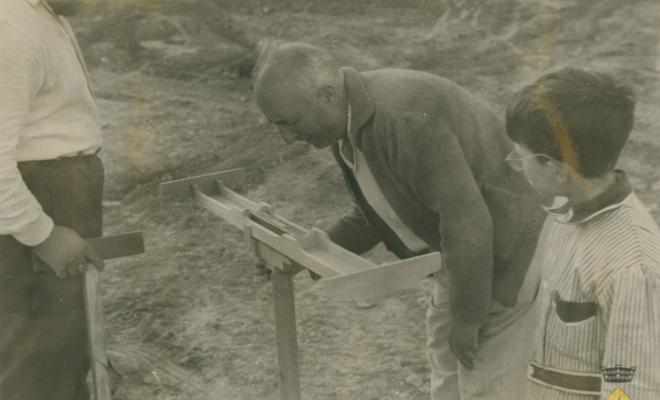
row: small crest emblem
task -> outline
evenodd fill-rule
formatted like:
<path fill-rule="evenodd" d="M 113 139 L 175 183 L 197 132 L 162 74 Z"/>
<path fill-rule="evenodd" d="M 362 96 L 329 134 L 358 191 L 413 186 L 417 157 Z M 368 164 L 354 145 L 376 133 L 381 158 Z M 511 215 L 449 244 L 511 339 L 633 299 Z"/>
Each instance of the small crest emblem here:
<path fill-rule="evenodd" d="M 617 363 L 614 367 L 601 368 L 603 379 L 607 382 L 614 382 L 619 383 L 632 381 L 637 367 L 624 367 Z"/>

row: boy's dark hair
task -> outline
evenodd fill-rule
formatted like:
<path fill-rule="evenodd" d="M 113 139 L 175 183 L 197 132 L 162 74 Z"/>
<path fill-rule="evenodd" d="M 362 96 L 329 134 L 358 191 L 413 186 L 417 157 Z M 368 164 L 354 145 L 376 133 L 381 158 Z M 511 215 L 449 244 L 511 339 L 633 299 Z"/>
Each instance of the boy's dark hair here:
<path fill-rule="evenodd" d="M 635 103 L 634 94 L 629 87 L 618 82 L 610 74 L 582 70 L 574 68 L 566 68 L 545 75 L 530 85 L 517 92 L 506 110 L 506 130 L 512 140 L 525 146 L 534 153 L 546 154 L 556 160 L 569 164 L 585 177 L 599 177 L 613 169 L 633 127 Z"/>

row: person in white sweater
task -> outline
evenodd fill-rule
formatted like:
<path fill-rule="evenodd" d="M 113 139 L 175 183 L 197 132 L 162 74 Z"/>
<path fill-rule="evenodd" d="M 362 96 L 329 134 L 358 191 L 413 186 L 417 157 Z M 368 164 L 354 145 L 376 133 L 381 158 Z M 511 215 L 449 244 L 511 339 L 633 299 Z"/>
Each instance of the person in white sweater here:
<path fill-rule="evenodd" d="M 98 113 L 84 62 L 71 27 L 63 16 L 75 12 L 80 2 L 69 0 L 11 0 L 0 2 L 0 400 L 80 400 L 89 398 L 86 377 L 89 365 L 80 274 L 91 261 L 101 268 L 102 262 L 83 238 L 102 235 L 102 209 L 103 167 L 97 154 L 101 146 L 101 133 Z M 35 272 L 33 266 L 37 261 L 51 268 L 43 272 Z"/>

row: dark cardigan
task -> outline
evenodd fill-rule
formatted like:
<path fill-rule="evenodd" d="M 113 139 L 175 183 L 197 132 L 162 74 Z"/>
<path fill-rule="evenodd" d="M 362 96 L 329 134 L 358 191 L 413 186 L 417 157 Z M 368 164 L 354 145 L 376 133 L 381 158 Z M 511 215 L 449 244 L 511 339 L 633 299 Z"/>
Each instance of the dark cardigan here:
<path fill-rule="evenodd" d="M 452 314 L 463 321 L 481 323 L 487 319 L 491 298 L 506 306 L 513 307 L 535 249 L 537 241 L 545 216 L 532 189 L 522 176 L 509 168 L 503 159 L 513 146 L 505 135 L 502 124 L 489 109 L 472 95 L 451 81 L 429 73 L 407 70 L 385 69 L 361 73 L 349 68 L 343 68 L 345 85 L 352 112 L 352 127 L 348 137 L 363 153 L 378 184 L 386 198 L 401 220 L 434 250 L 441 251 L 443 265 L 450 277 L 450 294 Z M 344 163 L 336 143 L 332 149 L 356 205 L 355 209 L 330 228 L 328 233 L 335 242 L 353 252 L 364 253 L 383 240 L 388 249 L 403 259 L 413 255 L 364 199 L 351 171 Z"/>

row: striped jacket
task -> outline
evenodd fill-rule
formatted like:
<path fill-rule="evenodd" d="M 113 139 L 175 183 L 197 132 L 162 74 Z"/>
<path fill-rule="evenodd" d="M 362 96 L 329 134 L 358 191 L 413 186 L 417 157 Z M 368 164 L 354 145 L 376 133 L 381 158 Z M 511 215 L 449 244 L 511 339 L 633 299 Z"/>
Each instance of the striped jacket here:
<path fill-rule="evenodd" d="M 532 380 L 529 399 L 540 400 L 606 399 L 618 386 L 633 400 L 660 400 L 660 231 L 650 215 L 632 192 L 624 174 L 619 171 L 617 188 L 581 210 L 571 210 L 568 221 L 552 220 L 540 248 L 544 253 L 543 275 L 539 297 L 540 317 L 534 363 L 545 368 L 573 373 L 589 373 L 601 381 L 601 396 L 579 394 Z M 617 365 L 636 368 L 632 382 L 609 382 L 599 377 L 602 367 L 613 367 Z M 559 219 L 567 214 L 556 214 Z"/>

